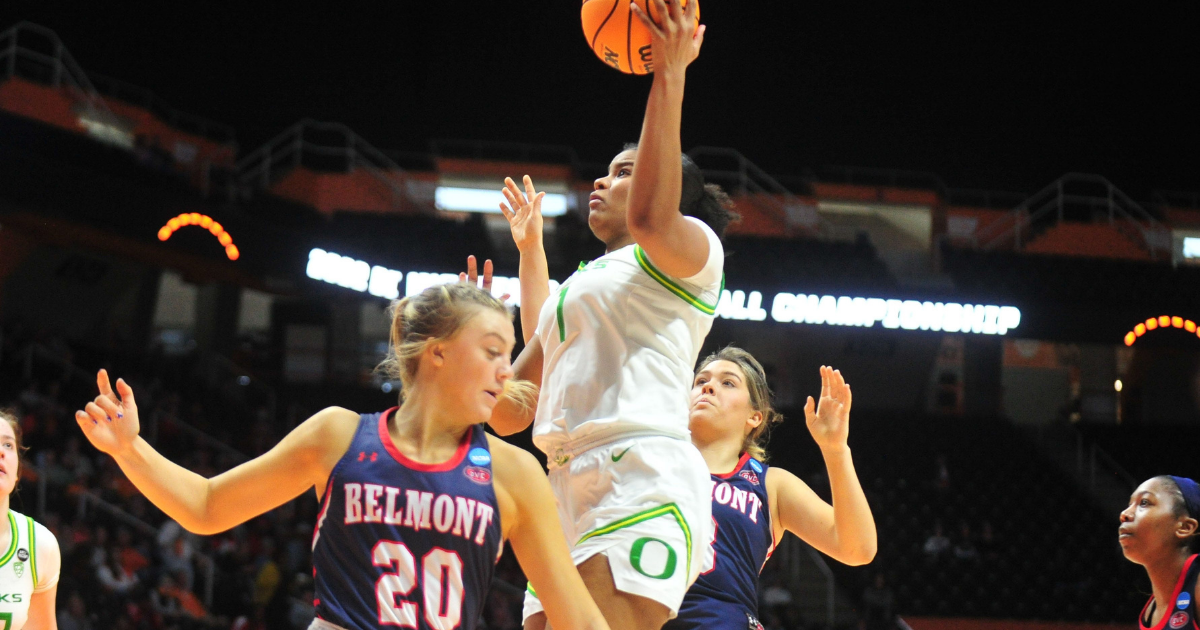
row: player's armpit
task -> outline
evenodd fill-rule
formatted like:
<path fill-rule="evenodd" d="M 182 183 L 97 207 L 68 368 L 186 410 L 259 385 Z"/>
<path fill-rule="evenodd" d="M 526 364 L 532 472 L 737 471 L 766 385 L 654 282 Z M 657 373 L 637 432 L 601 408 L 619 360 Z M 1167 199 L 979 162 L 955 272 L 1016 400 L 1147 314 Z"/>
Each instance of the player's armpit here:
<path fill-rule="evenodd" d="M 608 625 L 586 588 L 573 562 L 557 516 L 557 510 L 548 480 L 539 463 L 531 454 L 498 440 L 492 440 L 494 464 L 493 469 L 497 486 L 497 495 L 506 494 L 507 500 L 501 499 L 501 523 L 524 572 L 543 605 L 550 626 L 556 630 L 608 630 Z M 506 525 L 505 503 L 513 511 L 511 525 Z"/>

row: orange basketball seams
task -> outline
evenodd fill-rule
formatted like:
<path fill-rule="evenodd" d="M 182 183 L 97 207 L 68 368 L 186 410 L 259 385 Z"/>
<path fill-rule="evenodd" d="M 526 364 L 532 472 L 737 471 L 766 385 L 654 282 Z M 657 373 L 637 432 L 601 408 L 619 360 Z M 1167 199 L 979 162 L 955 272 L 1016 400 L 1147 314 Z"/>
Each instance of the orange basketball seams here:
<path fill-rule="evenodd" d="M 600 60 L 617 70 L 627 74 L 645 75 L 653 72 L 653 59 L 650 33 L 631 11 L 628 0 L 584 0 L 581 10 L 581 20 L 584 34 L 591 48 Z M 660 22 L 657 12 L 649 0 L 634 0 L 656 23 Z M 682 0 L 682 7 L 687 7 L 687 0 Z M 699 13 L 695 24 L 699 27 Z"/>

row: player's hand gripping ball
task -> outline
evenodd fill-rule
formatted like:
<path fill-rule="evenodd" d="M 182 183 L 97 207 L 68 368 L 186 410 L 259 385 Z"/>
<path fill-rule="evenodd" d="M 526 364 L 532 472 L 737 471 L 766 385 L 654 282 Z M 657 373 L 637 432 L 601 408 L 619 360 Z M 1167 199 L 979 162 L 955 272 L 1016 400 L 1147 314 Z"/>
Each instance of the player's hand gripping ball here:
<path fill-rule="evenodd" d="M 626 74 L 646 75 L 653 72 L 653 55 L 650 30 L 630 11 L 630 0 L 583 0 L 581 15 L 583 31 L 592 50 L 604 63 Z M 652 0 L 633 0 L 655 23 L 661 25 L 662 21 Z M 689 0 L 667 0 L 668 5 L 673 2 L 682 2 L 681 8 L 686 9 Z M 697 10 L 695 27 L 699 27 L 699 10 Z"/>

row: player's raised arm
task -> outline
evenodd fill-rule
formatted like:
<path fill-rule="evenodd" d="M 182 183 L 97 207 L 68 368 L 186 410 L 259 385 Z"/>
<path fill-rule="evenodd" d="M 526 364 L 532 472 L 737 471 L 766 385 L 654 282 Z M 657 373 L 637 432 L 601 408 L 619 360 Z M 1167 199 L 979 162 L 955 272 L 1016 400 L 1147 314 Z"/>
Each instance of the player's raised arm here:
<path fill-rule="evenodd" d="M 155 505 L 189 531 L 204 535 L 224 531 L 287 502 L 313 487 L 320 493 L 331 470 L 348 446 L 356 426 L 357 413 L 338 408 L 325 409 L 304 422 L 267 453 L 208 480 L 166 459 L 139 436 L 139 416 L 133 389 L 120 378 L 114 393 L 106 370 L 100 370 L 97 378 L 100 395 L 75 415 L 77 422 L 93 446 L 113 457 L 132 483 Z"/>
<path fill-rule="evenodd" d="M 683 194 L 682 150 L 680 137 L 686 68 L 698 55 L 703 41 L 705 26 L 695 27 L 699 1 L 690 0 L 684 10 L 677 1 L 668 5 L 662 0 L 649 0 L 662 20 L 660 27 L 635 5 L 631 5 L 633 12 L 651 32 L 654 61 L 654 76 L 633 168 L 627 215 L 630 233 L 658 269 L 670 276 L 688 278 L 700 272 L 708 260 L 709 242 L 703 230 L 680 213 L 680 205 Z"/>
<path fill-rule="evenodd" d="M 501 524 L 519 562 L 533 589 L 541 600 L 551 628 L 555 630 L 607 630 L 609 626 L 588 591 L 572 559 L 557 514 L 554 497 L 545 474 L 537 460 L 529 453 L 494 438 L 491 442 L 497 495 L 501 498 Z"/>
<path fill-rule="evenodd" d="M 500 203 L 500 209 L 509 223 L 512 236 L 520 254 L 519 271 L 521 299 L 521 321 L 523 341 L 528 344 L 536 331 L 540 312 L 550 293 L 548 267 L 543 238 L 543 218 L 541 208 L 545 192 L 536 192 L 530 176 L 523 177 L 524 191 L 510 178 L 506 178 L 503 192 L 507 203 Z"/>
<path fill-rule="evenodd" d="M 774 496 L 775 511 L 783 528 L 794 533 L 819 550 L 847 565 L 861 565 L 871 562 L 877 550 L 877 531 L 870 508 L 857 476 L 847 442 L 850 410 L 852 398 L 850 388 L 839 371 L 823 366 L 821 372 L 822 386 L 819 403 L 809 396 L 805 408 L 807 425 L 824 458 L 832 492 L 833 505 L 826 504 L 801 480 L 789 472 L 774 467 L 768 473 L 768 488 Z"/>

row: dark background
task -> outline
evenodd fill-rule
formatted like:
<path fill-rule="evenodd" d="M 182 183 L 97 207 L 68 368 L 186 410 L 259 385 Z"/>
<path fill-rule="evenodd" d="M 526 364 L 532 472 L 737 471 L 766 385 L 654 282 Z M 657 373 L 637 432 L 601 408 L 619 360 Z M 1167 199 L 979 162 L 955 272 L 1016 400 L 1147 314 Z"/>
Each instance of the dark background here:
<path fill-rule="evenodd" d="M 774 174 L 785 176 L 833 164 L 933 171 L 953 186 L 1033 192 L 1069 170 L 1103 174 L 1137 198 L 1147 198 L 1153 188 L 1196 190 L 1197 100 L 1188 95 L 1200 76 L 1200 4 L 1193 2 L 1106 8 L 987 3 L 841 3 L 708 0 L 700 6 L 709 33 L 702 55 L 690 71 L 682 145 L 733 146 Z M 342 121 L 381 148 L 424 152 L 435 137 L 571 145 L 585 161 L 606 162 L 622 143 L 636 138 L 649 79 L 626 77 L 602 65 L 587 48 L 581 33 L 577 0 L 538 2 L 397 1 L 362 3 L 228 3 L 6 2 L 0 5 L 0 29 L 24 19 L 55 29 L 84 68 L 151 89 L 175 107 L 235 126 L 244 151 L 252 149 L 303 117 Z"/>

